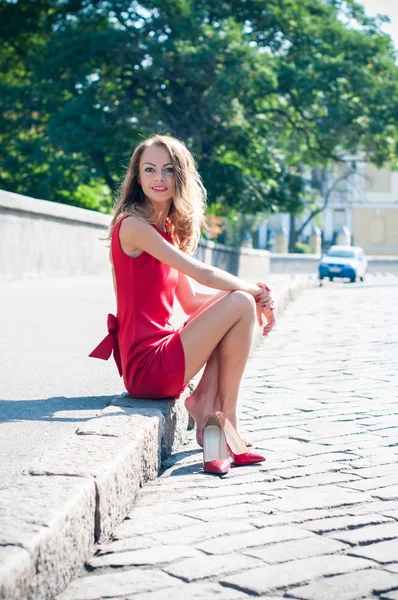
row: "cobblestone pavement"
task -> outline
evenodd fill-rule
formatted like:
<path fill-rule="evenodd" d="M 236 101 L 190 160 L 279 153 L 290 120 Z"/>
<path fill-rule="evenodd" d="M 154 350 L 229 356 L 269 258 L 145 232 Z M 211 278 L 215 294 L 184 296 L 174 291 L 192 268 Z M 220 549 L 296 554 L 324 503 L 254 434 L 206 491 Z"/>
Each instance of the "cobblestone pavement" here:
<path fill-rule="evenodd" d="M 260 466 L 235 468 L 223 479 L 202 473 L 199 448 L 192 442 L 170 459 L 162 477 L 144 487 L 130 516 L 116 529 L 113 541 L 99 549 L 86 568 L 85 573 L 68 587 L 58 600 L 97 600 L 108 598 L 143 600 L 196 599 L 240 600 L 250 596 L 295 598 L 306 600 L 353 600 L 377 597 L 384 600 L 398 600 L 398 371 L 398 279 L 382 278 L 363 284 L 332 284 L 305 292 L 287 309 L 277 328 L 252 357 L 245 374 L 240 412 L 242 429 L 266 453 L 267 461 Z"/>

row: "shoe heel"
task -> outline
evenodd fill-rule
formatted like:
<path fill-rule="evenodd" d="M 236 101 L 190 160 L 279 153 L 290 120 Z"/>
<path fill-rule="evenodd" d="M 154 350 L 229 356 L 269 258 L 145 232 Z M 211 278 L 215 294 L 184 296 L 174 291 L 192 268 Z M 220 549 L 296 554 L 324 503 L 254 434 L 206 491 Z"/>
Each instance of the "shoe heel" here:
<path fill-rule="evenodd" d="M 217 415 L 211 414 L 206 417 L 205 424 L 203 428 L 203 468 L 205 472 L 220 475 L 226 474 L 230 469 L 230 463 L 228 449 L 221 420 Z"/>

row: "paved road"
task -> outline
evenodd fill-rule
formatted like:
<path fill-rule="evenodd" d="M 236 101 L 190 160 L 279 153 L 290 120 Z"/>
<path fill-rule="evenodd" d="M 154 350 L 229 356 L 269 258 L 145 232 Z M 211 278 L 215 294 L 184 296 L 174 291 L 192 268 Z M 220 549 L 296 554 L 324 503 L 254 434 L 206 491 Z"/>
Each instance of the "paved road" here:
<path fill-rule="evenodd" d="M 303 293 L 286 311 L 276 331 L 259 347 L 246 370 L 240 415 L 243 429 L 268 456 L 262 466 L 235 468 L 223 479 L 202 473 L 199 449 L 192 441 L 171 459 L 161 478 L 145 486 L 132 513 L 116 530 L 113 542 L 103 546 L 91 560 L 86 571 L 57 600 L 97 600 L 108 598 L 143 600 L 198 599 L 240 600 L 254 595 L 267 598 L 286 597 L 307 600 L 354 600 L 365 598 L 398 599 L 398 415 L 397 393 L 398 375 L 398 280 L 383 278 L 365 285 L 330 284 Z"/>
<path fill-rule="evenodd" d="M 92 417 L 109 403 L 109 399 L 123 389 L 113 364 L 89 359 L 87 355 L 106 332 L 105 318 L 107 309 L 114 307 L 113 292 L 109 279 L 102 277 L 81 277 L 64 279 L 20 281 L 0 284 L 1 309 L 0 316 L 1 355 L 0 368 L 0 459 L 2 475 L 0 483 L 0 489 L 8 486 L 26 468 L 28 460 L 37 457 L 49 447 L 67 437 L 83 422 Z"/>

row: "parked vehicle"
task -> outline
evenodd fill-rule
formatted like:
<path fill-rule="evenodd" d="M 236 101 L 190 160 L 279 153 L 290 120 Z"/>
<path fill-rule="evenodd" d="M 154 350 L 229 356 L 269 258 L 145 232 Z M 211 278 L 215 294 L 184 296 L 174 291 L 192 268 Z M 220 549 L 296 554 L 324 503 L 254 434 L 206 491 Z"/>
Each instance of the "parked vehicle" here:
<path fill-rule="evenodd" d="M 358 277 L 363 282 L 367 267 L 367 260 L 364 251 L 361 247 L 349 246 L 332 246 L 327 253 L 321 259 L 319 266 L 319 278 L 321 280 L 327 277 L 331 280 L 335 278 L 348 278 L 351 282 L 355 282 Z"/>

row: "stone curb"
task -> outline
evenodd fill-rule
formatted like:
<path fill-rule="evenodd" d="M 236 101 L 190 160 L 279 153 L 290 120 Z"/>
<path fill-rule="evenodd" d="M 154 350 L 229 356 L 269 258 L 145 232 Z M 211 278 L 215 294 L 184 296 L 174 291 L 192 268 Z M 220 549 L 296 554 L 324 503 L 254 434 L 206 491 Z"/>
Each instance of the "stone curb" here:
<path fill-rule="evenodd" d="M 86 561 L 93 553 L 96 543 L 106 540 L 131 510 L 138 490 L 146 482 L 158 476 L 162 461 L 182 443 L 188 427 L 188 417 L 182 401 L 167 400 L 155 401 L 132 399 L 127 394 L 112 398 L 110 405 L 78 429 L 75 435 L 32 464 L 25 475 L 13 487 L 0 492 L 0 522 L 5 523 L 0 532 L 0 600 L 50 600 L 63 590 L 80 571 Z M 319 285 L 317 278 L 301 278 L 290 282 L 276 297 L 279 315 L 303 290 Z M 262 340 L 259 328 L 253 340 L 253 349 Z"/>
<path fill-rule="evenodd" d="M 156 401 L 132 400 L 126 394 L 114 398 L 109 406 L 78 429 L 75 435 L 43 456 L 28 469 L 28 474 L 21 478 L 16 485 L 0 492 L 0 521 L 2 525 L 0 533 L 0 600 L 50 600 L 78 574 L 84 563 L 92 554 L 96 543 L 107 539 L 132 508 L 139 488 L 146 482 L 158 476 L 162 460 L 180 445 L 188 426 L 188 416 L 181 401 L 168 400 Z"/>
<path fill-rule="evenodd" d="M 302 291 L 316 287 L 319 287 L 319 279 L 315 276 L 304 278 L 297 280 L 292 279 L 292 283 L 279 292 L 276 297 L 277 311 L 277 315 L 280 315 L 285 310 L 287 306 L 299 296 Z"/>

